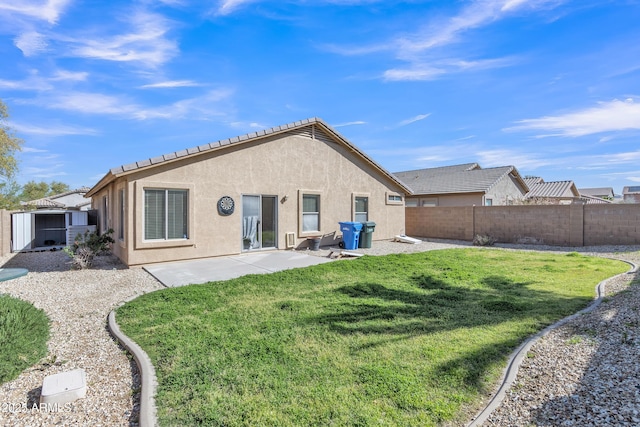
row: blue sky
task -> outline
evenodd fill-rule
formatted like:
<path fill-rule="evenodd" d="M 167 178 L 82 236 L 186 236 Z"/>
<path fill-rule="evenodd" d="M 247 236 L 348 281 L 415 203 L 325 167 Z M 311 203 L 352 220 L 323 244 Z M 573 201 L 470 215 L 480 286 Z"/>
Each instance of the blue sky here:
<path fill-rule="evenodd" d="M 542 176 L 546 181 L 573 180 L 578 187 L 611 187 L 620 195 L 623 186 L 640 182 L 640 1 L 544 0 L 439 1 L 435 0 L 231 0 L 217 1 L 159 0 L 154 1 L 0 0 L 0 98 L 10 107 L 11 125 L 25 141 L 18 182 L 59 180 L 73 187 L 92 186 L 112 167 L 310 117 L 319 116 L 391 172 L 477 161 L 483 167 L 515 165 L 522 175 Z"/>

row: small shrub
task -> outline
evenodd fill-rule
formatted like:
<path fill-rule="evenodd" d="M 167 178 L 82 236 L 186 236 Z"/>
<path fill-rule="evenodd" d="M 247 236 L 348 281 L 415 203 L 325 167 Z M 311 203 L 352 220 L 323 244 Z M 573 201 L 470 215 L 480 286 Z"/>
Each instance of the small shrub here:
<path fill-rule="evenodd" d="M 479 235 L 479 234 L 474 237 L 473 241 L 473 245 L 476 246 L 492 246 L 496 243 L 496 239 L 488 235 Z"/>
<path fill-rule="evenodd" d="M 83 234 L 78 234 L 75 239 L 73 245 L 65 247 L 64 252 L 72 258 L 72 264 L 74 268 L 81 269 L 85 269 L 90 268 L 96 255 L 110 254 L 111 246 L 114 242 L 111 236 L 114 230 L 110 229 L 102 234 L 87 231 Z"/>

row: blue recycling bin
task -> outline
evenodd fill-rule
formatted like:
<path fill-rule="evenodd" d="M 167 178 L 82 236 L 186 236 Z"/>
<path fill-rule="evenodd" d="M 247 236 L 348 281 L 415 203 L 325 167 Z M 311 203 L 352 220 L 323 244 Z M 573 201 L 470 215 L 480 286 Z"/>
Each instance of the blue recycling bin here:
<path fill-rule="evenodd" d="M 350 250 L 357 249 L 358 247 L 360 230 L 362 229 L 362 223 L 358 222 L 339 222 L 340 228 L 342 232 L 343 238 L 344 248 Z"/>

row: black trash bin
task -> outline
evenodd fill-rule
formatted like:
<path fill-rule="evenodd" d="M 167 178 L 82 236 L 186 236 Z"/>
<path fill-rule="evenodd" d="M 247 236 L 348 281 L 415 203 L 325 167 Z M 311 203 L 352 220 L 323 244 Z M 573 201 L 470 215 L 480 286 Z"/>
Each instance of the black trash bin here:
<path fill-rule="evenodd" d="M 375 229 L 376 223 L 372 221 L 362 222 L 362 228 L 360 234 L 359 242 L 358 247 L 361 248 L 371 248 L 372 244 L 372 235 Z"/>

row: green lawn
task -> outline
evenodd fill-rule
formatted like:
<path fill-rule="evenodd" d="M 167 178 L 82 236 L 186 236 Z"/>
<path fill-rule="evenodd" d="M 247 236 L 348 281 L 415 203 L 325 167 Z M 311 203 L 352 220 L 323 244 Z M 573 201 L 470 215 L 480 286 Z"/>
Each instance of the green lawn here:
<path fill-rule="evenodd" d="M 4 294 L 0 294 L 0 384 L 14 379 L 24 370 L 37 362 L 47 354 L 47 342 L 49 335 L 49 319 L 43 311 L 24 301 Z"/>
<path fill-rule="evenodd" d="M 138 342 L 150 356 L 158 373 L 157 405 L 160 425 L 291 426 L 314 425 L 372 425 L 425 426 L 464 420 L 486 392 L 494 387 L 508 354 L 527 337 L 547 325 L 586 306 L 594 298 L 594 288 L 598 281 L 629 269 L 623 262 L 581 256 L 479 249 L 469 248 L 347 260 L 267 275 L 254 275 L 228 281 L 163 290 L 142 296 L 117 310 L 117 320 L 124 332 Z"/>

